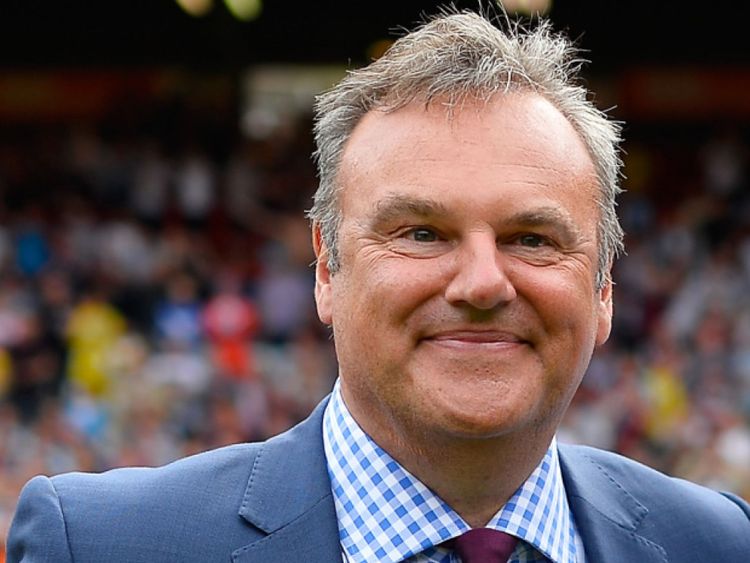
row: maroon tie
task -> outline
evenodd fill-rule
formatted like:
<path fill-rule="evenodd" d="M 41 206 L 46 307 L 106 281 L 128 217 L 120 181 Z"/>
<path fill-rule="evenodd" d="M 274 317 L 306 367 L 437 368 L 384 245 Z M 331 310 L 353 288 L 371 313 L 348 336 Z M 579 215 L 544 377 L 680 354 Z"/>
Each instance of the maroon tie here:
<path fill-rule="evenodd" d="M 517 542 L 517 538 L 500 531 L 488 528 L 476 528 L 465 533 L 453 540 L 453 546 L 463 563 L 506 563 L 514 549 Z"/>

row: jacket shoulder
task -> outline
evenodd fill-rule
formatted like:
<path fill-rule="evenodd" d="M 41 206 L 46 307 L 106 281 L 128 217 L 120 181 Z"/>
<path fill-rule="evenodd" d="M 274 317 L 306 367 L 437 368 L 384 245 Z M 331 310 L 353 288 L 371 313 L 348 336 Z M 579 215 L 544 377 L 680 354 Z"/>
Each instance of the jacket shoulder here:
<path fill-rule="evenodd" d="M 721 544 L 728 550 L 737 549 L 739 553 L 750 553 L 750 505 L 736 495 L 719 492 L 685 480 L 667 475 L 636 461 L 614 453 L 589 447 L 560 444 L 561 460 L 569 475 L 575 475 L 574 482 L 565 484 L 568 492 L 596 505 L 598 510 L 611 519 L 617 519 L 616 508 L 608 501 L 614 498 L 631 503 L 630 509 L 634 512 L 640 511 L 648 515 L 642 519 L 641 531 L 646 535 L 668 543 L 687 545 L 691 542 L 717 546 Z"/>
<path fill-rule="evenodd" d="M 50 478 L 42 476 L 35 477 L 23 488 L 8 539 L 8 561 L 119 561 L 174 560 L 210 560 L 217 553 L 227 553 L 253 539 L 253 530 L 237 516 L 254 462 L 263 444 L 241 444 L 197 454 L 160 467 L 119 468 L 102 473 L 67 473 Z M 222 529 L 222 534 L 211 534 L 210 529 Z M 115 548 L 111 538 L 118 538 Z"/>
<path fill-rule="evenodd" d="M 625 457 L 619 454 L 587 446 L 567 445 L 559 446 L 568 456 L 581 457 L 598 466 L 620 482 L 634 488 L 648 493 L 648 498 L 661 499 L 662 497 L 675 500 L 679 498 L 684 498 L 684 504 L 688 504 L 692 501 L 697 501 L 701 504 L 707 502 L 710 506 L 717 502 L 719 507 L 727 508 L 731 506 L 726 503 L 727 498 L 750 518 L 750 505 L 735 495 L 728 493 L 721 493 L 707 487 L 679 478 L 667 475 L 633 459 Z"/>
<path fill-rule="evenodd" d="M 237 481 L 246 480 L 252 468 L 253 463 L 264 443 L 255 444 L 237 444 L 192 455 L 158 467 L 123 467 L 100 473 L 88 473 L 76 472 L 63 474 L 50 478 L 58 492 L 66 494 L 73 491 L 88 492 L 81 498 L 101 495 L 105 495 L 111 500 L 128 500 L 131 496 L 142 502 L 149 499 L 165 501 L 175 497 L 174 493 L 200 490 L 208 488 L 216 490 L 229 483 L 236 486 Z M 191 494 L 187 497 L 181 496 L 182 500 L 189 500 Z"/>
<path fill-rule="evenodd" d="M 333 521 L 333 531 L 326 538 L 329 550 L 338 550 L 338 536 L 322 444 L 322 416 L 328 400 L 324 400 L 307 419 L 291 429 L 262 443 L 233 445 L 199 454 L 156 468 L 121 468 L 98 474 L 72 473 L 51 477 L 40 476 L 31 480 L 22 491 L 8 537 L 8 562 L 95 563 L 101 562 L 218 561 L 249 553 L 257 546 L 274 545 L 273 561 L 290 560 L 282 556 L 294 542 L 327 528 L 317 520 L 305 528 L 288 524 L 308 514 Z M 281 529 L 296 531 L 284 534 L 281 544 L 268 541 L 268 535 Z M 260 561 L 270 561 L 267 547 Z"/>

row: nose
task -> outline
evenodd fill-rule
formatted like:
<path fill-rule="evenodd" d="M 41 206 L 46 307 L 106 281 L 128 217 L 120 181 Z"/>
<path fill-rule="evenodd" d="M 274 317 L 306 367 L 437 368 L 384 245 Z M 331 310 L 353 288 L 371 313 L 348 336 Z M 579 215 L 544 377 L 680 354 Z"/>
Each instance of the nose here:
<path fill-rule="evenodd" d="M 508 277 L 503 262 L 503 257 L 499 251 L 494 237 L 488 233 L 481 233 L 463 240 L 455 250 L 455 271 L 445 291 L 446 300 L 450 303 L 456 305 L 468 305 L 477 309 L 488 310 L 513 300 L 516 296 L 516 291 L 514 285 Z"/>

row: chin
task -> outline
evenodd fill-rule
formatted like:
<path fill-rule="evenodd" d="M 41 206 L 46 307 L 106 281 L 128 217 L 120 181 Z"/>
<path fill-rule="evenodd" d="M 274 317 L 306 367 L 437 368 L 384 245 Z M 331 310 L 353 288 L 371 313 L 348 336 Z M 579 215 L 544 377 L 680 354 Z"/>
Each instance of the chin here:
<path fill-rule="evenodd" d="M 453 410 L 445 412 L 440 422 L 444 432 L 457 438 L 480 440 L 496 438 L 518 432 L 522 432 L 532 423 L 524 417 L 513 416 L 507 411 L 499 412 L 496 407 L 493 411 L 484 413 L 476 411 L 457 411 Z"/>

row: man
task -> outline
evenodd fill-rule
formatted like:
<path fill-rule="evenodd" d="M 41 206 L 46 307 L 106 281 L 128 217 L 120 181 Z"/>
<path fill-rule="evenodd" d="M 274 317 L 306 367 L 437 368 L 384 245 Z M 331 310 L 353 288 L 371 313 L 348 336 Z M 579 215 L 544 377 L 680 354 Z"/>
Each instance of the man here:
<path fill-rule="evenodd" d="M 619 456 L 587 448 L 558 445 L 554 434 L 596 347 L 608 338 L 612 312 L 611 265 L 623 238 L 614 211 L 619 171 L 617 127 L 586 100 L 586 92 L 574 84 L 576 67 L 570 45 L 542 24 L 533 32 L 500 31 L 478 15 L 465 13 L 440 16 L 397 42 L 383 58 L 350 76 L 319 99 L 316 129 L 320 183 L 311 214 L 317 263 L 315 297 L 321 320 L 332 327 L 340 368 L 333 394 L 303 424 L 263 444 L 239 445 L 185 459 L 159 469 L 121 469 L 101 475 L 69 475 L 31 480 L 22 495 L 9 540 L 9 561 L 245 561 L 249 562 L 418 561 L 691 562 L 748 560 L 750 553 L 750 507 L 744 501 L 665 476 Z M 497 555 L 473 555 L 489 544 L 497 545 Z"/>

